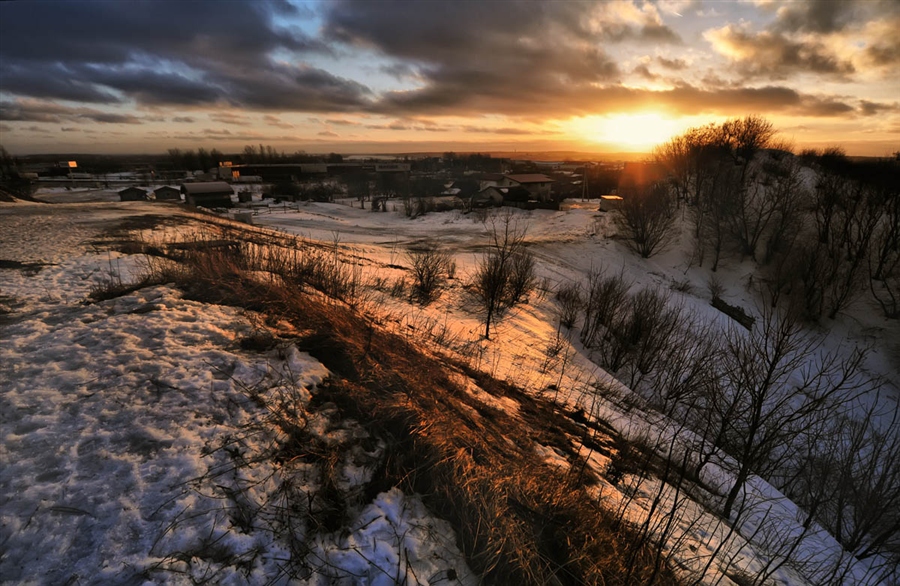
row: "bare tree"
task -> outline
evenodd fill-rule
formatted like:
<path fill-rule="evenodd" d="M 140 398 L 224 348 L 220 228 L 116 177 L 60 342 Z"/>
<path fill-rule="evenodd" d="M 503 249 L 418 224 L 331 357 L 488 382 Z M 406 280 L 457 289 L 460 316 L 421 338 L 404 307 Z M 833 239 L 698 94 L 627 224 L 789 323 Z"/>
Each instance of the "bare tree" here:
<path fill-rule="evenodd" d="M 674 201 L 666 185 L 659 184 L 636 186 L 619 189 L 624 201 L 618 209 L 617 222 L 625 234 L 629 246 L 644 258 L 648 258 L 668 244 L 674 234 L 676 216 Z"/>
<path fill-rule="evenodd" d="M 784 256 L 789 254 L 798 236 L 803 230 L 803 211 L 808 208 L 811 196 L 801 181 L 801 166 L 798 159 L 793 157 L 782 159 L 773 179 L 774 184 L 769 186 L 775 191 L 772 198 L 775 206 L 775 212 L 771 220 L 769 233 L 766 238 L 764 262 L 769 263 L 778 255 Z"/>
<path fill-rule="evenodd" d="M 813 199 L 816 230 L 816 238 L 807 238 L 801 255 L 804 259 L 800 274 L 800 282 L 808 318 L 817 319 L 824 313 L 831 319 L 857 297 L 863 289 L 865 277 L 864 271 L 870 262 L 869 257 L 879 226 L 883 224 L 884 206 L 876 187 L 864 180 L 845 176 L 837 176 L 823 169 Z"/>
<path fill-rule="evenodd" d="M 731 232 L 742 253 L 755 260 L 759 243 L 781 211 L 783 218 L 785 212 L 796 210 L 802 198 L 802 187 L 799 174 L 799 165 L 795 164 L 793 157 L 783 157 L 779 159 L 759 160 L 746 164 L 743 179 L 730 193 L 727 218 Z"/>
<path fill-rule="evenodd" d="M 740 182 L 744 186 L 748 168 L 759 151 L 769 148 L 773 145 L 776 130 L 771 122 L 758 115 L 752 115 L 742 118 L 736 118 L 725 121 L 721 126 L 721 141 L 727 145 L 736 163 L 742 167 Z"/>
<path fill-rule="evenodd" d="M 842 417 L 833 419 L 822 441 L 810 448 L 810 456 L 786 486 L 788 493 L 797 503 L 805 508 L 808 515 L 807 523 L 816 520 L 829 530 L 848 550 L 863 558 L 871 556 L 893 542 L 895 553 L 900 555 L 900 505 L 900 429 L 895 415 L 888 424 L 878 424 L 879 418 L 874 404 L 855 417 Z"/>
<path fill-rule="evenodd" d="M 736 459 L 735 481 L 726 497 L 723 512 L 727 519 L 751 472 L 766 476 L 779 467 L 790 450 L 790 445 L 823 418 L 838 416 L 862 393 L 873 387 L 873 382 L 863 377 L 860 368 L 866 352 L 856 348 L 845 355 L 821 352 L 819 340 L 805 335 L 797 318 L 769 312 L 757 321 L 757 325 L 750 333 L 735 327 L 727 332 L 722 361 L 722 395 L 714 398 L 711 407 L 721 426 L 717 439 L 720 445 Z"/>
<path fill-rule="evenodd" d="M 686 201 L 690 199 L 692 179 L 692 157 L 694 157 L 692 136 L 689 132 L 675 137 L 655 148 L 653 154 L 653 159 L 664 167 L 669 175 L 671 183 L 679 199 Z"/>
<path fill-rule="evenodd" d="M 868 257 L 869 283 L 872 294 L 881 307 L 886 317 L 893 319 L 900 319 L 900 164 L 895 162 L 882 164 L 878 169 L 882 178 L 878 185 L 877 207 L 881 210 L 881 216 L 874 232 Z"/>
<path fill-rule="evenodd" d="M 731 215 L 732 193 L 739 189 L 739 175 L 734 165 L 727 159 L 720 157 L 709 162 L 712 172 L 699 195 L 698 202 L 694 209 L 695 233 L 701 251 L 711 250 L 712 256 L 712 271 L 716 272 L 729 237 L 728 220 Z"/>

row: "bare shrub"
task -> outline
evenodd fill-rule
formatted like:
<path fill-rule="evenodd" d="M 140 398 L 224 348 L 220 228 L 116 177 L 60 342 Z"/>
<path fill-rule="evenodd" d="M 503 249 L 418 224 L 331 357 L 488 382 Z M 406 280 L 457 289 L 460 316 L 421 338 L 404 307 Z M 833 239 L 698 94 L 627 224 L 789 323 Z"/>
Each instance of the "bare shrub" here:
<path fill-rule="evenodd" d="M 625 280 L 623 272 L 608 278 L 601 269 L 590 271 L 588 278 L 588 287 L 587 298 L 584 305 L 584 318 L 580 341 L 587 347 L 595 347 L 600 341 L 606 330 L 612 322 L 615 315 L 619 314 L 628 299 L 628 291 L 630 284 Z"/>
<path fill-rule="evenodd" d="M 506 305 L 511 306 L 521 302 L 527 297 L 529 293 L 535 289 L 537 282 L 535 271 L 535 261 L 534 256 L 529 250 L 522 248 L 512 255 L 511 259 L 510 274 L 507 292 Z"/>
<path fill-rule="evenodd" d="M 619 373 L 621 380 L 633 388 L 637 386 L 641 379 L 656 368 L 658 359 L 662 354 L 674 341 L 682 323 L 681 312 L 677 307 L 668 307 L 670 296 L 654 289 L 643 289 L 634 295 L 629 297 L 623 307 L 613 315 L 606 325 L 606 334 L 599 345 L 600 350 L 599 357 L 600 363 L 612 373 Z"/>
<path fill-rule="evenodd" d="M 691 294 L 693 291 L 693 286 L 690 279 L 686 277 L 680 280 L 672 279 L 670 286 L 671 289 L 678 292 L 686 294 Z"/>
<path fill-rule="evenodd" d="M 627 369 L 629 386 L 636 387 L 641 377 L 656 369 L 659 358 L 670 345 L 677 343 L 676 339 L 683 328 L 683 322 L 680 309 L 670 305 L 670 297 L 666 293 L 653 289 L 644 289 L 631 298 L 629 320 L 620 322 L 624 327 L 622 331 L 612 333 L 615 337 L 625 340 L 623 345 L 628 351 Z"/>
<path fill-rule="evenodd" d="M 886 186 L 879 189 L 878 206 L 882 213 L 872 238 L 871 248 L 867 256 L 870 291 L 882 309 L 885 316 L 890 319 L 900 319 L 900 194 L 896 186 L 900 180 L 900 165 L 894 164 L 893 173 L 883 172 L 894 179 L 887 184 L 894 186 L 892 191 Z"/>
<path fill-rule="evenodd" d="M 406 256 L 410 263 L 413 276 L 412 292 L 421 304 L 426 304 L 436 299 L 439 294 L 439 289 L 448 277 L 453 263 L 449 254 L 441 250 L 438 244 L 430 241 L 407 250 Z"/>
<path fill-rule="evenodd" d="M 405 297 L 407 289 L 407 285 L 406 281 L 403 277 L 399 277 L 394 281 L 390 290 L 390 295 L 396 298 L 401 298 Z"/>
<path fill-rule="evenodd" d="M 556 293 L 556 298 L 560 305 L 560 310 L 559 321 L 562 326 L 571 329 L 575 324 L 584 302 L 582 295 L 580 283 L 572 282 L 561 284 Z"/>
<path fill-rule="evenodd" d="M 711 275 L 707 282 L 707 288 L 710 295 L 711 300 L 720 299 L 724 291 L 724 286 L 721 281 L 716 275 Z"/>
<path fill-rule="evenodd" d="M 526 228 L 520 228 L 513 218 L 513 214 L 507 214 L 498 222 L 493 218 L 489 245 L 479 261 L 470 282 L 470 287 L 485 313 L 485 338 L 490 339 L 490 327 L 496 316 L 519 301 L 522 296 L 534 288 L 536 281 L 534 274 L 534 258 L 525 248 L 525 240 Z"/>

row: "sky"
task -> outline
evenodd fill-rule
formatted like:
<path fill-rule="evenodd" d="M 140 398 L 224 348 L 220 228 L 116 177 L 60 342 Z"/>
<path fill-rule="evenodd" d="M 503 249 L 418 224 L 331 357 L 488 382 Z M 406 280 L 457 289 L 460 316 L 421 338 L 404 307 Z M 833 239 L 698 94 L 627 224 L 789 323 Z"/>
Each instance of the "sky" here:
<path fill-rule="evenodd" d="M 390 153 L 460 151 L 526 151 L 643 152 L 691 127 L 752 114 L 767 117 L 797 149 L 842 146 L 848 154 L 886 156 L 900 149 L 900 0 L 703 1 L 377 0 L 78 1 L 0 1 L 0 143 L 11 153 L 163 153 L 172 148 L 204 148 L 236 153 L 249 144 L 265 144 L 285 152 Z"/>

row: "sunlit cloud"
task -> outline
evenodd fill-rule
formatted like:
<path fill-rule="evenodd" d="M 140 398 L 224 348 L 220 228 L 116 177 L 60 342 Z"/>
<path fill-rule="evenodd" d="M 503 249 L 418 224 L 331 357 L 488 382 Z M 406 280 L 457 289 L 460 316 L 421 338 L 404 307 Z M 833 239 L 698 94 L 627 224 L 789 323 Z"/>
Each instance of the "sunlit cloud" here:
<path fill-rule="evenodd" d="M 392 0 L 334 0 L 323 4 L 287 3 L 278 0 L 170 3 L 92 2 L 73 0 L 39 12 L 40 3 L 0 2 L 0 111 L 5 148 L 26 153 L 32 143 L 51 149 L 47 134 L 57 134 L 60 149 L 82 129 L 98 133 L 90 148 L 116 151 L 120 135 L 142 149 L 166 150 L 166 141 L 217 141 L 220 149 L 241 147 L 240 141 L 275 142 L 291 151 L 328 141 L 329 148 L 344 141 L 408 150 L 411 144 L 435 146 L 435 139 L 478 148 L 527 144 L 564 148 L 643 148 L 670 130 L 725 117 L 758 114 L 782 121 L 804 120 L 795 140 L 819 140 L 826 130 L 861 147 L 859 121 L 866 121 L 874 150 L 896 136 L 891 131 L 900 121 L 896 81 L 900 63 L 900 4 L 894 0 L 707 3 L 692 0 L 559 2 L 552 0 L 471 2 Z"/>

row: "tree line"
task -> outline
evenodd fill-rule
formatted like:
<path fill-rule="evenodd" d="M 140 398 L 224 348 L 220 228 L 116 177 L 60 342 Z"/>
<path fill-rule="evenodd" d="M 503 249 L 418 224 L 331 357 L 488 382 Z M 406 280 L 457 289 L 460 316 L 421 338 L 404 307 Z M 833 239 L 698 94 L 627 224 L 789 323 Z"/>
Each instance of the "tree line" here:
<path fill-rule="evenodd" d="M 261 164 L 325 162 L 338 163 L 343 161 L 343 157 L 339 154 L 333 153 L 326 155 L 312 155 L 302 151 L 298 151 L 291 154 L 277 151 L 272 145 L 246 145 L 239 153 L 225 154 L 215 148 L 208 150 L 204 148 L 188 149 L 170 148 L 167 152 L 168 161 L 173 168 L 187 170 L 207 170 L 227 161 L 237 164 Z"/>
<path fill-rule="evenodd" d="M 631 246 L 645 258 L 662 250 L 675 234 L 679 209 L 689 218 L 694 244 L 694 260 L 714 272 L 731 259 L 754 260 L 761 291 L 773 305 L 786 303 L 814 321 L 824 316 L 832 319 L 867 289 L 889 319 L 900 319 L 900 163 L 892 159 L 852 160 L 838 147 L 817 151 L 808 149 L 795 156 L 789 144 L 778 139 L 773 123 L 755 115 L 691 129 L 656 148 L 653 161 L 665 172 L 664 180 L 624 187 L 620 192 L 624 199 L 618 220 Z"/>

